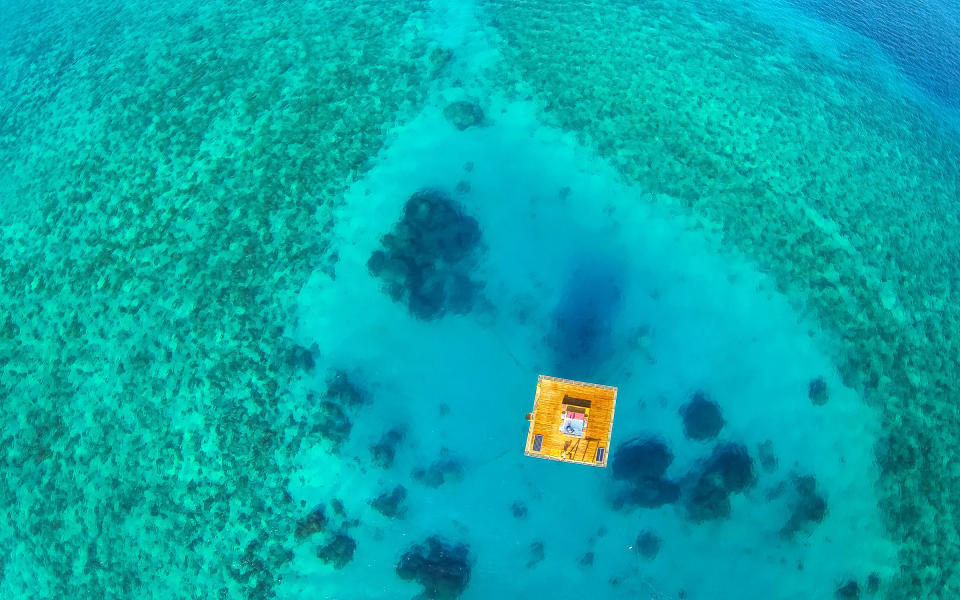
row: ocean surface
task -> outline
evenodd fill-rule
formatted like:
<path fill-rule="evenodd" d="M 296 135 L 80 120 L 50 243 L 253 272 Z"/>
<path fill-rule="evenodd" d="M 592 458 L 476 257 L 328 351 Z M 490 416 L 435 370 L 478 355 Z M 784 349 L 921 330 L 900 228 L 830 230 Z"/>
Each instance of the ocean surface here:
<path fill-rule="evenodd" d="M 960 596 L 960 82 L 960 5 L 947 1 L 720 0 L 406 0 L 87 2 L 0 0 L 0 470 L 0 599 L 512 599 L 948 599 Z M 617 402 L 606 469 L 523 455 L 539 374 L 617 387 Z"/>

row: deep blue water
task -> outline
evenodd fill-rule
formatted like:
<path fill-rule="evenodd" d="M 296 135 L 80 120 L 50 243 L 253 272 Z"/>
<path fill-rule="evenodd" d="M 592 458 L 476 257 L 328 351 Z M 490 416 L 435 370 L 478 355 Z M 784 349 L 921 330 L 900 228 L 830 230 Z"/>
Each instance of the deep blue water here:
<path fill-rule="evenodd" d="M 902 71 L 921 87 L 947 105 L 960 108 L 960 3 L 943 0 L 917 1 L 872 0 L 849 2 L 838 2 L 834 0 L 794 0 L 797 6 L 825 21 L 847 27 L 877 42 L 882 49 L 891 56 Z"/>

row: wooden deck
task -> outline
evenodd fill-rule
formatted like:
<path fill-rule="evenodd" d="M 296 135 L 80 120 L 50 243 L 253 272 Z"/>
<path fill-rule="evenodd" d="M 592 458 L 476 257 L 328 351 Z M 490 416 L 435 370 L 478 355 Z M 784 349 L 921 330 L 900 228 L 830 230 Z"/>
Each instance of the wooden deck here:
<path fill-rule="evenodd" d="M 605 467 L 608 460 L 617 389 L 613 387 L 575 381 L 540 375 L 538 381 L 533 411 L 528 416 L 530 424 L 524 453 L 528 456 L 601 467 Z M 562 407 L 565 398 L 583 399 L 590 403 L 587 421 L 582 437 L 567 435 L 559 431 L 562 420 Z M 540 451 L 533 450 L 536 435 L 543 435 Z M 598 447 L 604 449 L 601 461 L 596 460 Z"/>

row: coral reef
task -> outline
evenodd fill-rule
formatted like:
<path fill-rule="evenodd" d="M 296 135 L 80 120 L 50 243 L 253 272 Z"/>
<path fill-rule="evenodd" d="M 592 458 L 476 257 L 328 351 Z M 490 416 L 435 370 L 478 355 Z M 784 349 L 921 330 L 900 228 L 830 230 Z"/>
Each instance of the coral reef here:
<path fill-rule="evenodd" d="M 724 421 L 720 407 L 702 392 L 698 391 L 690 402 L 679 408 L 683 420 L 684 432 L 687 438 L 699 441 L 707 441 L 716 437 L 724 425 Z"/>
<path fill-rule="evenodd" d="M 614 507 L 635 506 L 651 508 L 678 501 L 680 494 L 679 485 L 664 478 L 666 471 L 673 459 L 673 455 L 664 443 L 658 440 L 649 438 L 635 438 L 623 443 L 613 453 L 612 471 L 615 479 L 623 481 L 627 484 L 626 490 L 618 492 L 614 500 Z"/>
<path fill-rule="evenodd" d="M 635 542 L 635 549 L 641 556 L 649 560 L 653 560 L 659 552 L 661 544 L 661 539 L 654 533 L 648 530 L 640 533 Z"/>
<path fill-rule="evenodd" d="M 336 569 L 341 569 L 352 560 L 356 547 L 356 541 L 346 533 L 340 532 L 335 535 L 331 541 L 317 549 L 316 554 L 320 560 L 332 566 Z"/>
<path fill-rule="evenodd" d="M 284 335 L 304 281 L 334 250 L 324 229 L 335 200 L 380 149 L 392 124 L 419 110 L 429 85 L 428 42 L 408 33 L 426 12 L 416 0 L 380 3 L 361 0 L 348 6 L 322 2 L 307 10 L 280 2 L 227 4 L 207 7 L 136 2 L 114 10 L 83 2 L 63 11 L 25 5 L 5 14 L 4 73 L 0 105 L 17 108 L 0 114 L 0 159 L 18 170 L 0 193 L 0 327 L 3 337 L 0 422 L 29 422 L 31 431 L 0 432 L 0 502 L 7 512 L 2 522 L 17 522 L 17 551 L 47 598 L 199 597 L 269 598 L 293 546 L 297 510 L 285 492 L 291 461 L 322 409 L 287 385 L 309 367 L 309 357 Z M 137 531 L 136 552 L 117 551 L 130 546 L 130 531 Z M 42 486 L 31 480 L 35 472 L 47 473 Z"/>
<path fill-rule="evenodd" d="M 370 449 L 374 463 L 380 467 L 386 469 L 392 467 L 395 458 L 397 446 L 405 439 L 405 429 L 398 427 L 394 427 L 383 434 L 378 442 L 371 446 Z"/>
<path fill-rule="evenodd" d="M 464 130 L 470 127 L 483 124 L 485 117 L 482 108 L 474 102 L 468 101 L 454 101 L 447 105 L 443 111 L 444 117 L 454 125 L 458 130 Z"/>
<path fill-rule="evenodd" d="M 370 502 L 371 506 L 380 513 L 387 517 L 395 519 L 403 519 L 406 513 L 406 508 L 403 503 L 407 496 L 407 491 L 405 487 L 401 485 L 397 485 L 388 494 L 386 491 Z"/>
<path fill-rule="evenodd" d="M 330 401 L 346 406 L 351 407 L 359 406 L 368 402 L 367 396 L 350 376 L 344 370 L 336 369 L 327 380 L 325 398 Z"/>
<path fill-rule="evenodd" d="M 848 581 L 838 587 L 835 593 L 835 597 L 839 600 L 858 600 L 860 597 L 860 589 L 858 583 L 855 581 Z"/>
<path fill-rule="evenodd" d="M 684 502 L 688 519 L 694 522 L 724 519 L 730 515 L 731 506 L 729 496 L 734 493 L 742 492 L 754 483 L 755 477 L 753 462 L 744 446 L 739 444 L 727 443 L 716 447 L 699 472 L 694 474 L 694 483 Z"/>
<path fill-rule="evenodd" d="M 526 564 L 527 569 L 535 566 L 544 559 L 545 555 L 544 545 L 542 541 L 533 541 L 530 546 L 530 558 Z"/>
<path fill-rule="evenodd" d="M 327 522 L 327 518 L 323 506 L 318 506 L 302 518 L 297 521 L 294 532 L 294 536 L 298 541 L 306 538 L 325 529 Z"/>
<path fill-rule="evenodd" d="M 795 495 L 791 503 L 791 511 L 788 520 L 781 530 L 780 535 L 786 538 L 792 538 L 801 533 L 807 532 L 812 525 L 821 522 L 827 511 L 827 501 L 816 491 L 816 479 L 811 475 L 806 475 L 793 478 Z"/>
<path fill-rule="evenodd" d="M 463 314 L 469 312 L 478 300 L 482 284 L 471 279 L 471 269 L 482 246 L 481 231 L 476 220 L 465 213 L 460 205 L 438 190 L 426 190 L 414 193 L 405 204 L 401 220 L 397 222 L 391 232 L 381 237 L 382 248 L 373 252 L 367 263 L 369 272 L 382 280 L 386 292 L 395 301 L 405 303 L 411 314 L 423 320 L 438 319 L 446 313 Z"/>
<path fill-rule="evenodd" d="M 449 456 L 449 450 L 445 447 L 440 449 L 440 457 L 427 468 L 418 467 L 412 471 L 411 476 L 417 481 L 429 487 L 436 488 L 450 480 L 461 478 L 463 471 L 463 466 L 459 461 Z"/>
<path fill-rule="evenodd" d="M 424 543 L 415 545 L 402 555 L 396 567 L 396 572 L 401 579 L 417 581 L 424 589 L 422 597 L 434 600 L 453 600 L 459 597 L 466 588 L 469 582 L 471 571 L 468 546 L 464 544 L 448 544 L 436 536 L 431 536 Z"/>
<path fill-rule="evenodd" d="M 827 403 L 829 396 L 828 390 L 826 382 L 821 376 L 810 381 L 808 389 L 808 395 L 812 403 L 815 405 L 821 406 Z"/>

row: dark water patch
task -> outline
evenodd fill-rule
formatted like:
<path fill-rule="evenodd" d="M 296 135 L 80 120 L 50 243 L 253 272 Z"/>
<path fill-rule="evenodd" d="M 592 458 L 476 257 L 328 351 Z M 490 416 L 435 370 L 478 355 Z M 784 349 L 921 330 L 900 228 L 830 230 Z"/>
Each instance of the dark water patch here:
<path fill-rule="evenodd" d="M 483 284 L 471 279 L 471 271 L 482 244 L 481 230 L 475 218 L 466 214 L 462 206 L 438 190 L 425 190 L 413 194 L 405 205 L 401 219 L 392 230 L 381 238 L 382 247 L 373 253 L 366 264 L 370 274 L 382 280 L 384 290 L 394 301 L 404 303 L 412 315 L 423 320 L 437 319 L 447 313 L 462 314 L 470 312 L 478 300 Z"/>
<path fill-rule="evenodd" d="M 471 573 L 471 561 L 469 555 L 469 547 L 465 544 L 448 544 L 436 536 L 431 536 L 424 543 L 415 545 L 402 555 L 396 567 L 397 574 L 401 579 L 418 582 L 425 589 L 420 597 L 433 600 L 452 600 L 459 597 L 467 587 Z"/>
<path fill-rule="evenodd" d="M 396 485 L 392 491 L 383 493 L 369 503 L 373 508 L 385 516 L 394 519 L 404 519 L 406 512 L 406 508 L 403 504 L 407 496 L 407 491 L 405 487 L 401 485 Z"/>
<path fill-rule="evenodd" d="M 725 424 L 719 405 L 708 398 L 704 392 L 697 391 L 691 401 L 681 407 L 680 412 L 683 420 L 684 432 L 687 438 L 699 441 L 707 441 L 716 437 Z"/>
<path fill-rule="evenodd" d="M 556 371 L 570 378 L 589 379 L 598 366 L 613 355 L 611 344 L 611 329 L 614 319 L 619 312 L 623 283 L 622 267 L 610 258 L 598 257 L 582 257 L 579 263 L 570 271 L 552 316 L 553 326 L 547 337 L 547 342 L 552 350 Z"/>
<path fill-rule="evenodd" d="M 332 566 L 336 569 L 341 569 L 349 563 L 352 559 L 357 545 L 355 540 L 344 532 L 337 534 L 326 544 L 319 547 L 316 552 L 317 557 L 322 561 Z"/>
<path fill-rule="evenodd" d="M 586 567 L 592 567 L 594 562 L 595 557 L 594 552 L 588 551 L 581 556 L 578 562 L 581 566 Z"/>
<path fill-rule="evenodd" d="M 511 508 L 511 512 L 514 517 L 518 519 L 525 519 L 528 515 L 528 509 L 525 503 L 521 501 L 517 501 L 512 504 Z"/>
<path fill-rule="evenodd" d="M 841 25 L 875 41 L 893 60 L 904 73 L 931 95 L 948 105 L 960 108 L 960 32 L 960 5 L 954 2 L 939 0 L 928 1 L 906 0 L 871 0 L 853 3 L 830 0 L 793 0 L 796 5 L 829 23 Z"/>

